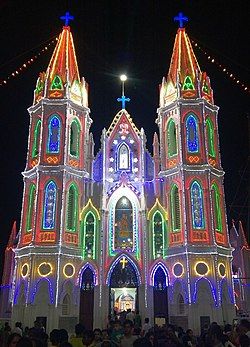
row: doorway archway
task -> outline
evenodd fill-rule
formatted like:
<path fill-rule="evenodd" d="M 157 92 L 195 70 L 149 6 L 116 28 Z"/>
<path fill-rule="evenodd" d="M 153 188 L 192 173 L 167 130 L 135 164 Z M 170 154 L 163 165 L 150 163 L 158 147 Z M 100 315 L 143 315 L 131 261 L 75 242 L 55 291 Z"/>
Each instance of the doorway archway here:
<path fill-rule="evenodd" d="M 94 274 L 91 268 L 90 267 L 86 267 L 82 273 L 80 291 L 80 303 L 79 322 L 83 324 L 84 325 L 86 329 L 93 329 L 93 324 L 94 302 L 94 288 L 95 284 L 94 279 Z"/>

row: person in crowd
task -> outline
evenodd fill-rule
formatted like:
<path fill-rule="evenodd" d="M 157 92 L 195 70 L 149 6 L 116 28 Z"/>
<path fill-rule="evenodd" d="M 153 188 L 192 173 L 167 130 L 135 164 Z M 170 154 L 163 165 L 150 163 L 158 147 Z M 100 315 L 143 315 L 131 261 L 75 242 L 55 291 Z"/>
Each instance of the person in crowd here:
<path fill-rule="evenodd" d="M 58 346 L 60 342 L 60 338 L 59 331 L 58 329 L 53 329 L 50 334 L 50 338 L 51 346 Z"/>
<path fill-rule="evenodd" d="M 13 332 L 15 333 L 10 334 L 8 337 L 7 343 L 4 345 L 3 346 L 11 347 L 15 347 L 17 343 L 21 338 L 21 335 L 17 333 Z"/>
<path fill-rule="evenodd" d="M 59 347 L 60 345 L 60 344 L 64 342 L 68 342 L 68 333 L 66 329 L 60 329 L 59 332 Z"/>
<path fill-rule="evenodd" d="M 184 346 L 189 347 L 187 346 L 192 347 L 197 345 L 197 342 L 192 329 L 188 329 L 186 332 L 186 334 L 182 336 L 182 341 Z"/>
<path fill-rule="evenodd" d="M 82 339 L 85 328 L 84 327 L 81 323 L 80 323 L 75 326 L 75 336 L 72 336 L 70 339 L 70 343 L 71 343 L 73 347 L 83 347 L 83 344 Z"/>
<path fill-rule="evenodd" d="M 146 339 L 148 339 L 151 345 L 151 347 L 153 346 L 157 346 L 157 341 L 156 336 L 153 331 L 148 331 L 145 336 Z"/>
<path fill-rule="evenodd" d="M 100 347 L 101 346 L 102 338 L 102 333 L 101 329 L 97 328 L 93 330 L 94 334 L 94 344 L 96 347 Z"/>
<path fill-rule="evenodd" d="M 110 340 L 109 333 L 108 335 L 108 330 L 107 329 L 103 329 L 102 332 L 102 337 L 103 341 L 108 340 Z"/>
<path fill-rule="evenodd" d="M 65 341 L 61 343 L 60 342 L 59 347 L 73 347 L 72 344 L 67 341 Z"/>
<path fill-rule="evenodd" d="M 22 326 L 21 322 L 17 322 L 16 321 L 15 326 L 12 332 L 15 333 L 20 334 L 18 335 L 23 336 L 23 332 L 21 328 Z"/>
<path fill-rule="evenodd" d="M 134 324 L 134 320 L 135 316 L 133 312 L 132 313 L 131 309 L 128 309 L 127 312 L 126 316 L 126 320 L 129 320 L 133 322 Z"/>
<path fill-rule="evenodd" d="M 140 310 L 136 310 L 136 312 L 134 318 L 134 322 L 135 328 L 141 328 L 142 324 L 141 317 L 139 311 Z"/>
<path fill-rule="evenodd" d="M 94 334 L 92 330 L 86 330 L 83 334 L 82 343 L 83 341 L 83 346 L 86 347 L 93 347 L 95 346 L 94 341 Z"/>
<path fill-rule="evenodd" d="M 114 327 L 112 331 L 110 336 L 111 342 L 113 346 L 119 346 L 120 344 L 121 338 L 122 338 L 124 334 L 123 335 L 123 330 L 121 324 L 122 323 L 118 320 L 114 322 Z"/>
<path fill-rule="evenodd" d="M 250 339 L 250 321 L 247 319 L 241 319 L 239 326 L 239 331 L 240 335 L 246 334 L 244 335 L 247 335 Z"/>
<path fill-rule="evenodd" d="M 208 334 L 208 342 L 211 347 L 224 347 L 225 341 L 226 340 L 222 330 L 220 326 L 217 323 L 215 324 L 212 323 L 209 329 Z"/>
<path fill-rule="evenodd" d="M 134 341 L 132 346 L 135 347 L 152 347 L 152 346 L 149 340 L 145 337 L 141 337 Z"/>
<path fill-rule="evenodd" d="M 126 320 L 125 321 L 123 326 L 124 328 L 124 336 L 121 338 L 120 347 L 132 347 L 134 342 L 134 341 L 138 339 L 138 336 L 133 335 L 133 331 L 134 325 L 132 321 L 128 319 Z"/>
<path fill-rule="evenodd" d="M 33 344 L 30 338 L 26 337 L 21 337 L 18 342 L 17 341 L 16 347 L 33 347 Z"/>
<path fill-rule="evenodd" d="M 141 330 L 141 335 L 142 337 L 147 334 L 147 333 L 150 329 L 151 327 L 149 323 L 149 318 L 145 318 L 144 323 Z"/>
<path fill-rule="evenodd" d="M 242 334 L 239 338 L 239 346 L 242 347 L 250 347 L 250 339 L 246 334 Z"/>

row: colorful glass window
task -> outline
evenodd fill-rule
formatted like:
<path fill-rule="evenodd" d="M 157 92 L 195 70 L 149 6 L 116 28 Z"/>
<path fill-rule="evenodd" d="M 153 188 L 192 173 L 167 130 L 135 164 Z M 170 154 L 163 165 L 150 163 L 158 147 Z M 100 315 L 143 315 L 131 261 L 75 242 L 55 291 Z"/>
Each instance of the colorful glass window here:
<path fill-rule="evenodd" d="M 193 90 L 195 89 L 193 83 L 193 82 L 190 76 L 186 76 L 183 84 L 183 90 Z"/>
<path fill-rule="evenodd" d="M 59 153 L 60 145 L 60 119 L 56 116 L 54 116 L 50 119 L 49 124 L 49 128 L 48 141 L 48 145 L 47 149 L 49 153 Z"/>
<path fill-rule="evenodd" d="M 199 150 L 198 128 L 196 118 L 192 115 L 189 115 L 186 120 L 186 132 L 187 144 L 188 152 L 193 153 L 197 153 Z"/>
<path fill-rule="evenodd" d="M 96 223 L 96 219 L 93 213 L 89 212 L 86 216 L 84 222 L 84 229 L 83 246 L 84 258 L 96 259 L 95 258 L 95 251 Z"/>
<path fill-rule="evenodd" d="M 172 118 L 168 123 L 167 130 L 167 135 L 168 153 L 168 157 L 171 157 L 176 155 L 177 153 L 177 148 L 176 131 L 176 127 L 175 123 Z"/>
<path fill-rule="evenodd" d="M 214 130 L 214 126 L 213 123 L 210 118 L 207 118 L 206 121 L 206 129 L 207 141 L 208 153 L 211 157 L 215 158 L 216 157 L 215 150 Z"/>
<path fill-rule="evenodd" d="M 171 211 L 172 230 L 175 231 L 179 231 L 181 226 L 180 219 L 180 206 L 179 191 L 177 185 L 173 185 L 171 191 L 170 195 Z"/>
<path fill-rule="evenodd" d="M 51 87 L 50 89 L 53 90 L 62 90 L 63 88 L 63 86 L 61 78 L 57 75 L 56 74 L 52 82 Z"/>
<path fill-rule="evenodd" d="M 156 258 L 163 257 L 164 251 L 164 222 L 162 214 L 158 211 L 154 213 L 153 220 L 153 257 Z"/>
<path fill-rule="evenodd" d="M 215 230 L 221 233 L 222 233 L 222 219 L 220 199 L 220 193 L 217 184 L 214 183 L 212 186 L 212 199 L 214 222 Z"/>
<path fill-rule="evenodd" d="M 43 229 L 54 229 L 55 227 L 55 217 L 56 207 L 57 191 L 57 187 L 54 181 L 49 181 L 51 182 L 48 182 L 45 188 L 44 199 L 44 204 L 43 211 L 44 209 L 43 216 Z"/>
<path fill-rule="evenodd" d="M 38 156 L 39 152 L 40 141 L 41 125 L 41 120 L 39 119 L 36 124 L 34 132 L 33 142 L 32 151 L 32 158 L 36 158 Z"/>
<path fill-rule="evenodd" d="M 35 184 L 31 184 L 29 191 L 28 204 L 28 209 L 26 223 L 26 233 L 28 233 L 32 231 L 32 225 L 34 213 L 34 207 L 35 201 L 36 189 Z"/>
<path fill-rule="evenodd" d="M 129 170 L 130 166 L 129 164 L 130 162 L 130 155 L 128 146 L 124 143 L 119 147 L 118 152 L 118 170 Z"/>
<path fill-rule="evenodd" d="M 191 186 L 190 192 L 191 194 L 191 199 L 192 219 L 192 224 L 194 229 L 199 229 L 204 228 L 204 216 L 203 193 L 202 189 L 200 185 L 197 181 L 194 181 Z"/>
<path fill-rule="evenodd" d="M 67 206 L 67 229 L 71 231 L 76 231 L 76 224 L 78 212 L 78 192 L 77 187 L 73 184 L 72 184 L 69 189 L 68 193 Z"/>
<path fill-rule="evenodd" d="M 71 124 L 70 131 L 70 155 L 74 156 L 79 157 L 79 153 L 80 137 L 80 126 L 77 120 L 73 120 Z"/>
<path fill-rule="evenodd" d="M 130 201 L 127 197 L 123 196 L 117 201 L 115 208 L 114 241 L 114 249 L 118 250 L 123 249 L 133 251 L 133 209 L 132 205 Z"/>

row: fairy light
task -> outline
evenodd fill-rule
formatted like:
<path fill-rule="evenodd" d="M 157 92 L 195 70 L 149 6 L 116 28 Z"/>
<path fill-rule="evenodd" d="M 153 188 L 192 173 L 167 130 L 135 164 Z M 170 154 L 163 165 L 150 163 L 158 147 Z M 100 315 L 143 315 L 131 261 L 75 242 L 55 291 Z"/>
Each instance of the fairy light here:
<path fill-rule="evenodd" d="M 47 49 L 55 44 L 58 40 L 57 36 L 56 38 L 54 38 L 42 49 L 35 55 L 33 56 L 29 59 L 22 63 L 19 67 L 15 69 L 6 77 L 0 80 L 0 86 L 4 86 L 5 85 L 12 79 L 19 75 L 20 75 L 20 73 L 24 71 L 37 60 L 40 56 L 50 50 Z"/>

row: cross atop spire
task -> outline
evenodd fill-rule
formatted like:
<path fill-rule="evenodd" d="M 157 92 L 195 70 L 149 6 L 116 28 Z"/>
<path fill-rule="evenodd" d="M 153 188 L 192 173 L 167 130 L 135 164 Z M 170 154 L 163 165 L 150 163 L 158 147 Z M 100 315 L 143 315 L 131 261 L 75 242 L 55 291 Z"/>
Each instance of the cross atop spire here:
<path fill-rule="evenodd" d="M 116 99 L 118 100 L 116 101 L 121 102 L 122 106 L 122 109 L 125 109 L 126 102 L 129 102 L 130 100 L 130 98 L 127 98 L 124 93 L 124 83 L 127 79 L 127 76 L 126 75 L 122 75 L 121 74 L 120 79 L 122 83 L 122 94 L 121 98 Z"/>
<path fill-rule="evenodd" d="M 179 21 L 179 28 L 183 28 L 184 26 L 184 22 L 187 22 L 188 21 L 188 17 L 182 15 L 184 14 L 181 12 L 179 12 L 178 16 L 176 16 L 174 17 L 174 21 Z"/>
<path fill-rule="evenodd" d="M 68 12 L 66 12 L 65 15 L 60 17 L 60 19 L 65 21 L 65 26 L 68 26 L 69 25 L 69 21 L 72 20 L 74 20 L 74 16 L 70 15 L 70 13 Z"/>

